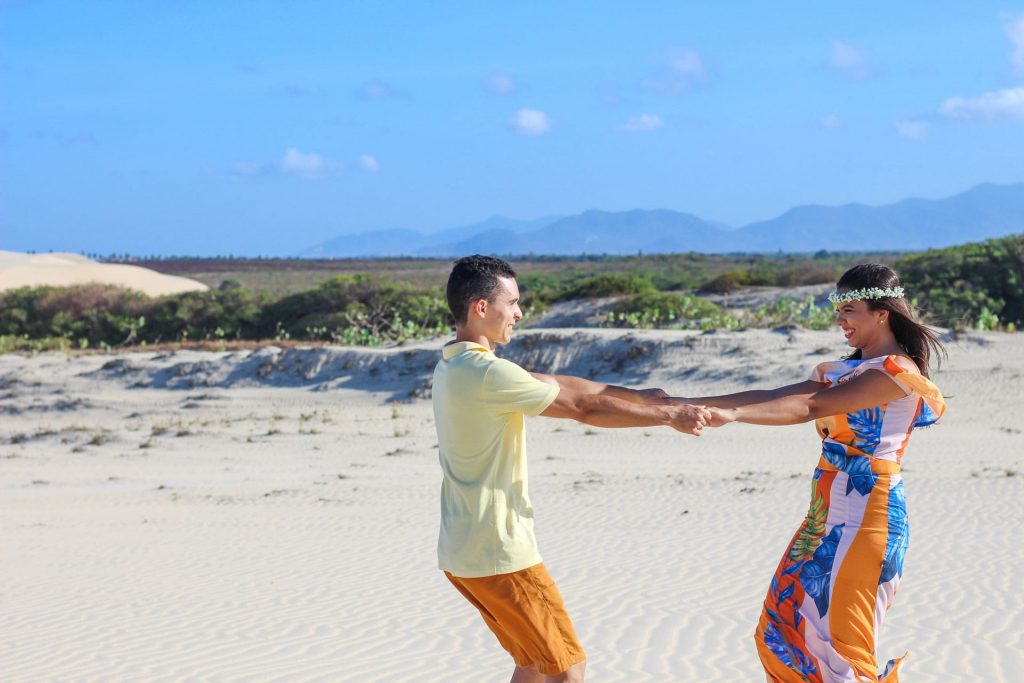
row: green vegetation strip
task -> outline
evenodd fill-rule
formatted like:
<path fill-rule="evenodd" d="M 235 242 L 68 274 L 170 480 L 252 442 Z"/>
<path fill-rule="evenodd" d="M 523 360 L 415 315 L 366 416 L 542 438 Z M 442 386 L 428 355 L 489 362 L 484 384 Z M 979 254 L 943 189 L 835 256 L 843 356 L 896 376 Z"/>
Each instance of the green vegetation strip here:
<path fill-rule="evenodd" d="M 722 293 L 754 285 L 784 287 L 832 282 L 849 266 L 867 261 L 891 263 L 901 275 L 909 295 L 930 323 L 955 329 L 1016 330 L 1024 321 L 1024 234 L 903 256 L 824 253 L 808 256 L 709 256 L 694 254 L 515 261 L 528 315 L 537 315 L 556 302 L 616 296 L 603 324 L 615 327 L 698 329 L 706 330 L 795 325 L 821 330 L 832 324 L 833 312 L 812 300 L 787 299 L 734 314 L 693 293 Z M 411 260 L 382 261 L 380 270 L 388 276 L 354 273 L 335 275 L 299 291 L 276 292 L 266 288 L 250 289 L 237 279 L 223 279 L 215 290 L 154 298 L 114 286 L 90 285 L 71 288 L 41 287 L 10 290 L 0 294 L 0 352 L 108 348 L 196 341 L 222 343 L 244 340 L 296 340 L 370 346 L 447 334 L 452 324 L 437 274 L 447 275 L 448 262 Z M 392 277 L 404 262 L 414 277 Z M 263 261 L 264 270 L 250 269 L 256 274 L 273 268 L 273 261 Z M 360 261 L 358 268 L 369 268 L 373 262 Z M 232 262 L 229 267 L 240 273 L 240 264 Z M 339 262 L 340 270 L 354 262 Z M 301 264 L 288 262 L 296 270 Z"/>

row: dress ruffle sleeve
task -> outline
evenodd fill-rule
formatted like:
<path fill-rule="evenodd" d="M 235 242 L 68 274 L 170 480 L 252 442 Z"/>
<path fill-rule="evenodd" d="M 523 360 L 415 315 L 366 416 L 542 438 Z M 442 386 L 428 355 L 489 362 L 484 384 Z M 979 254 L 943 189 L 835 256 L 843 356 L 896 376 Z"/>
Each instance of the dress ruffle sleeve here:
<path fill-rule="evenodd" d="M 896 361 L 896 356 L 890 355 L 885 358 L 881 368 L 907 395 L 914 394 L 922 398 L 922 404 L 914 426 L 930 426 L 939 420 L 945 411 L 946 406 L 944 398 L 939 388 L 927 378 L 917 373 L 909 372 Z"/>

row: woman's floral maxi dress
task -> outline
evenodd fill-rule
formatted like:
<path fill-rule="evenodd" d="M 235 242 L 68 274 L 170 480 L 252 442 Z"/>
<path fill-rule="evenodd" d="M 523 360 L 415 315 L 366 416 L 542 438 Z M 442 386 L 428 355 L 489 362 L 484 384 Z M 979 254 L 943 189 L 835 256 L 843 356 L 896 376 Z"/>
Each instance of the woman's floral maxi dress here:
<path fill-rule="evenodd" d="M 871 369 L 884 372 L 907 393 L 902 399 L 854 413 L 826 417 L 815 422 L 823 444 L 822 455 L 813 476 L 810 507 L 772 579 L 755 637 L 760 658 L 770 682 L 808 681 L 822 683 L 865 681 L 895 683 L 902 658 L 889 661 L 880 675 L 875 656 L 877 634 L 899 584 L 909 533 L 900 463 L 913 427 L 932 425 L 946 409 L 940 390 L 926 378 L 904 370 L 892 357 L 828 362 L 817 366 L 811 379 L 833 387 Z"/>

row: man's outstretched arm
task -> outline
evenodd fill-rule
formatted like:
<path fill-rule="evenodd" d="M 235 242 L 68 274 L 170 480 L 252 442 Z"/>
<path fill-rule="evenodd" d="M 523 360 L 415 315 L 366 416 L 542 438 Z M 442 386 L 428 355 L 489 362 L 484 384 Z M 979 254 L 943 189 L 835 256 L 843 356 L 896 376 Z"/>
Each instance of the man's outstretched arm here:
<path fill-rule="evenodd" d="M 579 391 L 574 386 L 574 382 L 562 382 L 567 377 L 536 374 L 536 378 L 559 388 L 559 396 L 540 414 L 547 417 L 571 419 L 593 426 L 615 428 L 658 426 L 669 426 L 683 433 L 698 435 L 711 416 L 705 407 L 684 404 L 672 406 L 666 402 L 646 403 L 624 400 L 608 393 Z M 601 384 L 578 378 L 568 378 L 581 382 L 584 389 L 593 389 Z"/>
<path fill-rule="evenodd" d="M 637 390 L 610 384 L 596 382 L 573 376 L 563 375 L 554 375 L 532 372 L 532 376 L 545 382 L 559 387 L 563 391 L 572 391 L 580 394 L 603 395 L 634 403 L 651 404 L 662 404 L 669 399 L 668 394 L 659 388 L 652 388 Z"/>

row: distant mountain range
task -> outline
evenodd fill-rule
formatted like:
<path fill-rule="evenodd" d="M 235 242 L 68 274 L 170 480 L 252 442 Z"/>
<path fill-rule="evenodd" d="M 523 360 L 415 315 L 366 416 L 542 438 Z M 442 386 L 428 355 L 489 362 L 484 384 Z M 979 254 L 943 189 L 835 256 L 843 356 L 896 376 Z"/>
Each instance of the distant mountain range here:
<path fill-rule="evenodd" d="M 497 216 L 479 223 L 428 234 L 402 229 L 373 231 L 339 237 L 299 253 L 301 257 L 328 258 L 395 256 L 450 257 L 475 253 L 507 255 L 541 255 L 618 254 L 689 252 L 718 253 L 741 252 L 811 252 L 821 250 L 916 250 L 941 247 L 1024 231 L 1024 183 L 1008 185 L 982 184 L 960 194 L 942 200 L 908 199 L 893 204 L 875 207 L 859 204 L 836 206 L 805 205 L 793 208 L 774 219 L 752 223 L 737 229 L 687 213 L 663 209 L 614 212 L 591 210 L 573 216 L 550 216 L 524 222 Z"/>

